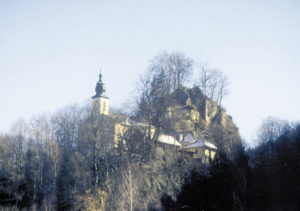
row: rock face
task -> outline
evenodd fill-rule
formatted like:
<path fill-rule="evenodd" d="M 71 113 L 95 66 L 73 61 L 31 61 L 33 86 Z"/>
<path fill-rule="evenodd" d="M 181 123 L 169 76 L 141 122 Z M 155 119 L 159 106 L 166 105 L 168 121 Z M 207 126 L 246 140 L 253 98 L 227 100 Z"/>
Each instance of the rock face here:
<path fill-rule="evenodd" d="M 224 109 L 220 107 L 212 100 L 204 95 L 198 87 L 190 88 L 192 89 L 181 87 L 174 92 L 172 98 L 173 99 L 172 106 L 169 107 L 166 117 L 168 124 L 165 124 L 163 131 L 170 133 L 182 133 L 193 132 L 194 135 L 200 137 L 204 137 L 214 142 L 219 149 L 231 154 L 237 147 L 241 145 L 241 138 L 238 129 L 232 120 L 231 116 L 227 115 Z"/>

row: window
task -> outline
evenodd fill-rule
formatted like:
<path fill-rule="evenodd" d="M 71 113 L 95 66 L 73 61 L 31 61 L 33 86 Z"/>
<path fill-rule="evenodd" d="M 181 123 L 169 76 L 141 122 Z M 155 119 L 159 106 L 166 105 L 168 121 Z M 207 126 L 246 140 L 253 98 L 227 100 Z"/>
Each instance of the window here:
<path fill-rule="evenodd" d="M 106 106 L 106 101 L 104 101 L 103 104 L 103 112 L 106 112 L 107 108 L 106 109 L 107 104 Z"/>
<path fill-rule="evenodd" d="M 198 149 L 196 149 L 195 153 L 198 154 Z"/>

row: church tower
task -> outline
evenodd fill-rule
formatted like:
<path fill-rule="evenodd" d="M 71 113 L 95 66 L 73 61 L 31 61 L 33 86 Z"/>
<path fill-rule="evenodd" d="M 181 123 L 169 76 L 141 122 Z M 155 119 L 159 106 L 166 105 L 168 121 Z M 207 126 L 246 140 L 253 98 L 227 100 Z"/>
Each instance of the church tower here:
<path fill-rule="evenodd" d="M 99 79 L 96 85 L 95 92 L 96 90 L 96 95 L 92 97 L 93 101 L 93 111 L 95 114 L 99 114 L 108 115 L 109 113 L 109 107 L 108 102 L 109 98 L 105 95 L 105 85 L 102 80 L 102 76 L 101 71 L 100 69 Z"/>

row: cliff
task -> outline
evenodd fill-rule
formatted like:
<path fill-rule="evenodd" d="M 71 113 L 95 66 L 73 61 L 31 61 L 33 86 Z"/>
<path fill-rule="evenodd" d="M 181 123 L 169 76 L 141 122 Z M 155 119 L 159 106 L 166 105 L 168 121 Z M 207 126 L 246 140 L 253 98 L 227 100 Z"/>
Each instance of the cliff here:
<path fill-rule="evenodd" d="M 176 134 L 191 132 L 197 137 L 204 137 L 212 141 L 217 145 L 219 149 L 229 153 L 233 152 L 237 147 L 241 145 L 241 140 L 238 128 L 234 123 L 231 116 L 227 114 L 224 109 L 219 106 L 212 100 L 204 95 L 198 87 L 190 88 L 181 87 L 172 94 L 172 103 L 168 110 L 166 117 L 166 123 L 163 128 L 164 132 Z"/>

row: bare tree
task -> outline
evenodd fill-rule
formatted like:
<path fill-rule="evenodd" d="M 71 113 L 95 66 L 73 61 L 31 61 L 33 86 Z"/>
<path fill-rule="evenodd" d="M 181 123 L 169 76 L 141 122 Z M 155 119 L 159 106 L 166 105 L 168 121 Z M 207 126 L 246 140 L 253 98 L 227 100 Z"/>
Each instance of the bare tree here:
<path fill-rule="evenodd" d="M 228 77 L 225 75 L 220 71 L 216 69 L 209 68 L 208 65 L 202 65 L 200 69 L 199 74 L 199 78 L 197 82 L 196 83 L 202 91 L 206 96 L 212 99 L 213 99 L 220 107 L 222 102 L 223 98 L 229 94 L 228 87 L 229 83 L 228 81 Z"/>
<path fill-rule="evenodd" d="M 82 124 L 85 120 L 86 119 L 82 118 L 82 113 L 80 107 L 76 105 L 72 105 L 65 108 L 59 111 L 53 116 L 51 120 L 54 139 L 59 145 L 63 146 L 67 146 L 71 149 L 74 149 L 77 145 L 77 141 L 79 133 L 79 129 Z"/>
<path fill-rule="evenodd" d="M 78 148 L 81 154 L 83 154 L 87 159 L 90 165 L 91 172 L 92 176 L 91 178 L 94 190 L 99 186 L 99 182 L 103 179 L 108 176 L 109 170 L 108 161 L 109 157 L 112 153 L 114 145 L 113 140 L 114 128 L 114 124 L 111 118 L 105 115 L 101 115 L 92 113 L 90 117 L 80 129 L 79 132 Z"/>
<path fill-rule="evenodd" d="M 215 87 L 216 87 L 215 83 L 215 79 L 217 74 L 215 69 L 210 69 L 209 70 L 208 65 L 204 65 L 200 68 L 199 75 L 199 79 L 197 83 L 197 84 L 205 95 L 212 98 L 214 94 Z"/>
<path fill-rule="evenodd" d="M 118 205 L 121 211 L 122 210 L 127 210 L 132 211 L 138 208 L 139 200 L 138 202 L 139 197 L 139 193 L 138 170 L 139 169 L 137 165 L 134 165 L 134 163 L 127 162 L 127 165 L 121 169 L 121 180 L 119 187 L 119 191 L 120 197 L 118 197 Z"/>
<path fill-rule="evenodd" d="M 26 145 L 28 141 L 29 133 L 30 135 L 28 123 L 23 119 L 19 119 L 18 121 L 13 124 L 10 130 L 11 130 L 12 137 L 11 137 L 14 148 L 13 157 L 14 155 L 14 164 L 16 175 L 17 180 L 20 181 L 22 178 L 22 170 L 24 165 Z"/>
<path fill-rule="evenodd" d="M 228 77 L 224 75 L 221 75 L 219 79 L 218 89 L 217 98 L 216 97 L 217 101 L 217 103 L 220 107 L 223 99 L 223 98 L 229 94 L 228 87 L 229 83 L 228 81 Z"/>
<path fill-rule="evenodd" d="M 141 92 L 138 102 L 137 101 L 138 107 L 136 113 L 139 121 L 145 124 L 144 130 L 145 134 L 143 141 L 143 149 L 145 149 L 148 141 L 155 143 L 158 136 L 160 132 L 160 129 L 162 125 L 162 121 L 167 109 L 167 105 L 166 94 L 164 93 L 164 89 L 159 90 L 158 86 L 154 87 L 153 86 L 158 83 L 152 81 L 156 79 L 152 78 L 150 73 L 146 73 L 146 75 L 140 79 L 139 88 Z M 156 126 L 157 130 L 155 130 L 154 136 L 152 133 L 152 126 Z M 143 150 L 143 154 L 146 152 Z"/>
<path fill-rule="evenodd" d="M 140 81 L 140 85 L 139 89 L 141 90 L 140 98 L 138 104 L 138 109 L 137 113 L 141 121 L 145 122 L 148 126 L 148 138 L 150 139 L 151 126 L 156 126 L 156 133 L 153 139 L 154 141 L 156 136 L 157 138 L 161 129 L 167 126 L 168 124 L 165 117 L 168 112 L 168 108 L 172 105 L 173 101 L 171 94 L 172 93 L 181 86 L 184 86 L 192 74 L 193 62 L 190 58 L 186 57 L 184 54 L 178 52 L 174 52 L 170 53 L 162 53 L 155 57 L 151 60 L 149 68 L 144 77 L 142 77 Z"/>
<path fill-rule="evenodd" d="M 42 114 L 44 115 L 38 115 L 33 117 L 30 122 L 31 136 L 32 136 L 35 143 L 36 144 L 43 144 L 48 140 L 51 138 L 51 128 L 50 119 L 48 115 Z"/>
<path fill-rule="evenodd" d="M 177 52 L 167 53 L 165 52 L 153 58 L 149 67 L 149 71 L 152 75 L 154 79 L 154 77 L 159 77 L 160 79 L 164 81 L 165 89 L 169 92 L 171 92 L 175 90 L 179 87 L 183 85 L 190 77 L 192 73 L 193 62 L 190 58 L 186 57 L 183 53 Z"/>
<path fill-rule="evenodd" d="M 284 120 L 279 119 L 272 117 L 268 117 L 268 118 L 264 120 L 260 127 L 258 131 L 257 138 L 260 143 L 265 143 L 269 141 L 274 141 L 281 135 L 290 128 L 290 126 L 288 122 Z"/>

